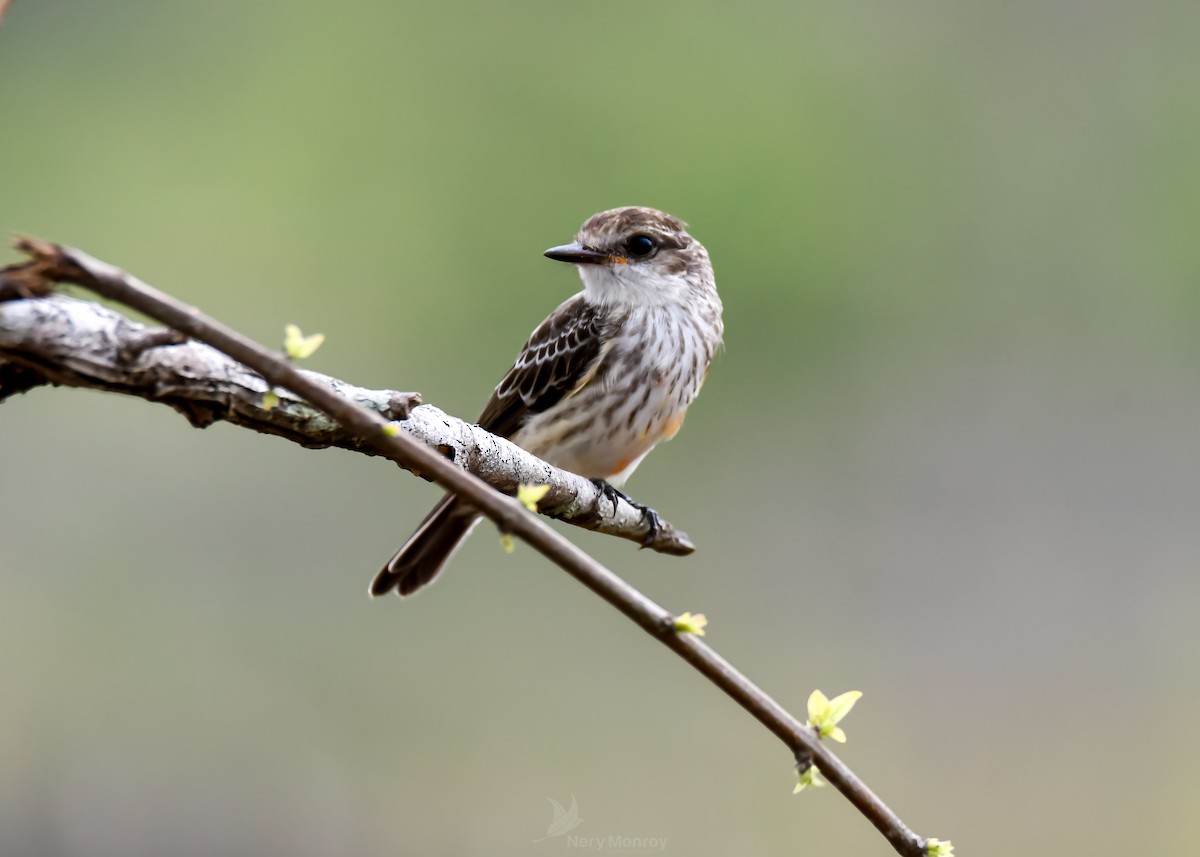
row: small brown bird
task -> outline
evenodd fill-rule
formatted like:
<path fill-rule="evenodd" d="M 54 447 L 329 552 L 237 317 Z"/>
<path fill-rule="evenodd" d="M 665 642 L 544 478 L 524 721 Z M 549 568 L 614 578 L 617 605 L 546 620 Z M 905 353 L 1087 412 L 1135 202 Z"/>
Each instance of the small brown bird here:
<path fill-rule="evenodd" d="M 555 466 L 598 481 L 611 489 L 619 488 L 659 441 L 673 437 L 681 426 L 687 409 L 698 393 L 723 334 L 722 311 L 707 250 L 685 231 L 685 223 L 667 213 L 644 207 L 623 207 L 595 214 L 583 224 L 573 243 L 544 251 L 547 257 L 577 265 L 584 289 L 563 303 L 533 331 L 506 376 L 500 381 L 478 422 L 481 427 L 513 442 Z M 406 596 L 432 581 L 480 516 L 452 495 L 445 496 L 376 577 L 369 590 L 372 597 L 394 590 Z"/>

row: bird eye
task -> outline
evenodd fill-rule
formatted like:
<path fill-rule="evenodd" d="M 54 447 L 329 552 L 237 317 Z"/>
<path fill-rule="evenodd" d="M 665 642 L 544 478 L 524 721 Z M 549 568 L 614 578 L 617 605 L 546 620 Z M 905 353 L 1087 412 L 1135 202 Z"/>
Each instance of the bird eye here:
<path fill-rule="evenodd" d="M 652 254 L 657 248 L 657 244 L 654 239 L 646 235 L 635 235 L 627 242 L 626 249 L 629 255 L 636 258 L 644 258 Z"/>

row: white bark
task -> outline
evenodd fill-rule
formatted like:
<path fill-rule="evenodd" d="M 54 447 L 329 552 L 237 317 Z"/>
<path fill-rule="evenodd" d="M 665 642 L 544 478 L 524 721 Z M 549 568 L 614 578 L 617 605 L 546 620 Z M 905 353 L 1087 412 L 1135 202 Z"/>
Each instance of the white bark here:
<path fill-rule="evenodd" d="M 279 403 L 264 408 L 265 380 L 238 362 L 202 343 L 162 344 L 175 335 L 163 328 L 150 328 L 101 305 L 54 294 L 48 297 L 0 302 L 0 401 L 38 385 L 56 385 L 91 388 L 132 395 L 169 405 L 200 428 L 222 420 L 263 433 L 277 435 L 311 448 L 335 446 L 372 454 L 328 416 L 280 387 L 274 390 Z M 551 488 L 540 504 L 540 511 L 581 527 L 642 542 L 650 531 L 641 509 L 619 497 L 615 504 L 589 480 L 554 467 L 507 441 L 421 402 L 418 394 L 359 387 L 328 376 L 306 372 L 344 396 L 393 420 L 410 436 L 435 449 L 502 492 L 513 494 L 519 484 L 547 484 Z M 660 552 L 683 555 L 695 549 L 685 534 L 665 524 L 647 546 Z"/>

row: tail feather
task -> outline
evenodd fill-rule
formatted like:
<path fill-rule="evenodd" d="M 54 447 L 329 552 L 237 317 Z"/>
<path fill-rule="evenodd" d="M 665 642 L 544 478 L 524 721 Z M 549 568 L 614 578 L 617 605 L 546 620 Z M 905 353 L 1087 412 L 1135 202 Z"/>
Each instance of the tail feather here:
<path fill-rule="evenodd" d="M 369 590 L 371 597 L 382 595 L 394 589 L 402 596 L 410 595 L 433 580 L 478 520 L 478 514 L 465 507 L 452 495 L 447 495 L 426 517 L 409 539 L 388 562 L 375 578 Z"/>

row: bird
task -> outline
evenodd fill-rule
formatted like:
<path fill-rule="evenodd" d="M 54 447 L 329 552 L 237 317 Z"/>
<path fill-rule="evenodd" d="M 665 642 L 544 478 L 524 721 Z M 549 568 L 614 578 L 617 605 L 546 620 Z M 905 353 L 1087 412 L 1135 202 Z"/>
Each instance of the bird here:
<path fill-rule="evenodd" d="M 706 377 L 714 355 L 723 340 L 722 307 L 707 249 L 687 232 L 684 221 L 649 207 L 627 206 L 599 212 L 584 221 L 573 242 L 544 251 L 547 258 L 576 265 L 584 288 L 558 306 L 530 335 L 509 370 L 495 388 L 478 421 L 479 427 L 513 442 L 551 464 L 590 479 L 607 492 L 614 495 L 658 442 L 674 437 Z M 452 494 L 446 494 L 377 575 L 368 590 L 373 598 L 394 591 L 404 597 L 431 583 L 480 517 L 478 513 Z"/>

